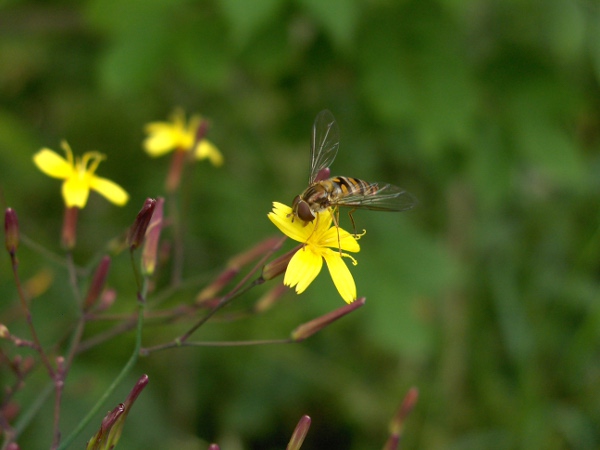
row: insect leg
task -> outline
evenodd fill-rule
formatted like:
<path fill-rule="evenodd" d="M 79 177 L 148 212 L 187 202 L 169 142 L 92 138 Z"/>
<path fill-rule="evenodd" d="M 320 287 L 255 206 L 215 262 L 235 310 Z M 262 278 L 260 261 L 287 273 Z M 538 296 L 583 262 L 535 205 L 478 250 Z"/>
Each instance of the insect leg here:
<path fill-rule="evenodd" d="M 350 219 L 353 227 L 353 233 L 356 238 L 357 235 L 356 228 L 354 219 L 352 214 L 356 211 L 356 208 L 352 208 L 348 213 Z"/>
<path fill-rule="evenodd" d="M 340 229 L 339 224 L 339 208 L 335 207 L 337 208 L 332 209 L 331 212 L 333 221 L 337 231 L 338 241 L 338 247 L 340 255 L 341 256 L 342 256 L 341 243 L 341 241 L 339 229 Z"/>

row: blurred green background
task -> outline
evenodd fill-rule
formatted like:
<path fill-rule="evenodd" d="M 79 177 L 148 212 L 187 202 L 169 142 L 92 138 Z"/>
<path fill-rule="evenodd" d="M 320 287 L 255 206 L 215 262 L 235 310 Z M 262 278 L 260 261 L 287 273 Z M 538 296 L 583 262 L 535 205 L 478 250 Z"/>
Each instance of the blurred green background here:
<path fill-rule="evenodd" d="M 143 359 L 103 412 L 121 402 L 137 377 L 146 372 L 151 381 L 127 420 L 121 448 L 203 449 L 214 440 L 224 449 L 283 449 L 302 413 L 314 419 L 304 448 L 380 449 L 387 437 L 387 423 L 409 386 L 418 386 L 421 399 L 406 425 L 403 448 L 466 449 L 595 449 L 600 447 L 600 176 L 600 6 L 596 1 L 542 0 L 403 0 L 234 0 L 212 1 L 170 0 L 6 1 L 0 2 L 0 180 L 3 202 L 18 211 L 22 232 L 58 254 L 63 207 L 58 182 L 42 175 L 30 159 L 42 145 L 58 150 L 60 139 L 67 139 L 77 155 L 95 149 L 109 156 L 97 173 L 121 184 L 132 196 L 125 209 L 115 207 L 94 193 L 80 216 L 76 263 L 90 267 L 107 242 L 129 226 L 146 197 L 164 195 L 164 180 L 170 157 L 150 160 L 141 149 L 144 123 L 166 119 L 176 106 L 211 118 L 209 135 L 227 159 L 218 170 L 204 162 L 187 169 L 182 195 L 186 232 L 185 279 L 209 279 L 231 257 L 277 231 L 266 217 L 274 200 L 288 203 L 307 186 L 311 122 L 321 109 L 331 109 L 339 124 L 342 144 L 331 173 L 399 184 L 420 199 L 419 208 L 404 214 L 356 212 L 357 227 L 367 229 L 353 274 L 366 306 L 300 345 L 229 348 L 189 348 L 157 353 Z M 325 270 L 302 296 L 289 292 L 272 311 L 235 322 L 213 321 L 196 333 L 196 340 L 284 338 L 296 325 L 343 305 Z M 133 338 L 129 333 L 81 355 L 73 367 L 65 393 L 62 431 L 65 436 L 107 387 L 129 356 Z M 55 342 L 77 315 L 64 268 L 23 245 L 19 258 L 24 279 L 50 269 L 55 284 L 33 304 L 34 319 L 47 343 Z M 119 291 L 115 311 L 133 311 L 135 286 L 126 253 L 114 257 L 109 283 Z M 19 329 L 17 299 L 7 256 L 0 259 L 1 320 Z M 22 448 L 49 448 L 51 409 L 50 401 L 20 440 Z M 148 328 L 143 340 L 148 345 L 167 341 L 186 328 L 186 324 Z M 18 397 L 26 405 L 45 383 L 40 370 Z M 239 307 L 249 306 L 279 279 L 240 298 Z M 169 304 L 190 303 L 198 289 L 181 290 Z M 72 448 L 81 448 L 100 423 L 100 415 Z M 13 378 L 3 369 L 1 384 L 12 384 Z M 88 337 L 108 325 L 91 324 Z"/>

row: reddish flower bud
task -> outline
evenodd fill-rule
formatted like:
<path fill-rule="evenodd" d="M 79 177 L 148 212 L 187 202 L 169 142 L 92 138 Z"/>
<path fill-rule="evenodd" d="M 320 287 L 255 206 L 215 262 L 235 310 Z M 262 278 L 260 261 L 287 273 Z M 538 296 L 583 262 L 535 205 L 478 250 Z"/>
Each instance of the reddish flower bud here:
<path fill-rule="evenodd" d="M 299 245 L 286 253 L 270 262 L 263 267 L 262 274 L 262 278 L 265 280 L 270 280 L 284 273 L 285 273 L 289 262 L 294 255 L 294 254 L 303 246 Z"/>
<path fill-rule="evenodd" d="M 143 375 L 138 381 L 128 396 L 125 402 L 120 404 L 107 415 L 103 420 L 99 431 L 90 440 L 87 445 L 86 450 L 106 450 L 113 449 L 119 441 L 126 417 L 137 397 L 148 383 L 148 375 Z"/>
<path fill-rule="evenodd" d="M 204 288 L 197 294 L 196 299 L 196 303 L 200 304 L 212 299 L 239 273 L 239 268 L 228 268 L 223 271 L 214 281 Z"/>
<path fill-rule="evenodd" d="M 208 450 L 220 450 L 220 447 L 215 443 L 213 443 L 209 445 Z"/>
<path fill-rule="evenodd" d="M 362 297 L 353 302 L 311 321 L 301 325 L 294 330 L 291 334 L 292 339 L 296 342 L 299 342 L 311 336 L 327 326 L 331 323 L 359 308 L 364 305 L 366 299 Z"/>
<path fill-rule="evenodd" d="M 310 416 L 304 415 L 300 420 L 297 425 L 287 446 L 285 450 L 299 450 L 301 447 L 310 427 L 311 421 Z"/>
<path fill-rule="evenodd" d="M 20 446 L 17 443 L 13 442 L 9 444 L 8 444 L 6 448 L 6 450 L 20 450 Z"/>
<path fill-rule="evenodd" d="M 101 261 L 97 268 L 91 283 L 89 287 L 88 293 L 84 302 L 83 310 L 87 311 L 95 304 L 101 293 L 104 287 L 110 266 L 111 260 L 109 256 L 104 256 Z"/>
<path fill-rule="evenodd" d="M 151 219 L 156 206 L 156 200 L 154 199 L 148 198 L 139 212 L 128 234 L 127 243 L 131 250 L 135 250 L 142 244 Z"/>
<path fill-rule="evenodd" d="M 417 387 L 411 387 L 405 396 L 400 406 L 392 420 L 390 424 L 390 433 L 392 434 L 401 435 L 403 430 L 404 424 L 408 416 L 411 412 L 415 406 L 417 402 L 419 393 Z"/>
<path fill-rule="evenodd" d="M 285 240 L 287 238 L 277 237 L 268 238 L 246 251 L 240 254 L 235 256 L 228 261 L 227 266 L 230 268 L 235 268 L 239 269 L 254 260 L 270 251 L 273 252 L 279 249 Z"/>
<path fill-rule="evenodd" d="M 158 245 L 163 224 L 163 212 L 164 198 L 158 198 L 156 204 L 153 215 L 146 233 L 146 238 L 142 253 L 141 261 L 142 273 L 145 275 L 153 275 L 156 265 L 158 249 Z"/>
<path fill-rule="evenodd" d="M 261 313 L 269 309 L 278 301 L 281 296 L 289 291 L 288 287 L 282 284 L 278 284 L 261 297 L 256 303 L 253 309 L 257 312 Z"/>
<path fill-rule="evenodd" d="M 9 252 L 11 256 L 14 256 L 18 247 L 19 241 L 19 229 L 17 216 L 15 211 L 11 208 L 7 208 L 5 212 L 5 221 L 4 225 L 5 231 L 5 243 L 7 251 Z"/>

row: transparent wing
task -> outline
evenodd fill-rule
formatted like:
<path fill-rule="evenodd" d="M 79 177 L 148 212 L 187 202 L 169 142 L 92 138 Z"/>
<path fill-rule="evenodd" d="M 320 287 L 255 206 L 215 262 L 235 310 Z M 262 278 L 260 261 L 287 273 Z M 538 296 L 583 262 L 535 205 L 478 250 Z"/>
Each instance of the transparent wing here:
<path fill-rule="evenodd" d="M 322 110 L 316 117 L 314 122 L 312 134 L 309 184 L 312 184 L 316 179 L 320 171 L 330 167 L 336 156 L 339 146 L 339 129 L 335 120 L 332 114 L 329 110 Z"/>
<path fill-rule="evenodd" d="M 397 186 L 389 184 L 374 182 L 376 183 L 370 183 L 363 193 L 350 194 L 340 199 L 336 203 L 337 206 L 341 206 L 352 207 L 358 209 L 365 209 L 381 211 L 394 211 L 398 212 L 411 209 L 419 203 L 414 196 L 405 190 Z"/>

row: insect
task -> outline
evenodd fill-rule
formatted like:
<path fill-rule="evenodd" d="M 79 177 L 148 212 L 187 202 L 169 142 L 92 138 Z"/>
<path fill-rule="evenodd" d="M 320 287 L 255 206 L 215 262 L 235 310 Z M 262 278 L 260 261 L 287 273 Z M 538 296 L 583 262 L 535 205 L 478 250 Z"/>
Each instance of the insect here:
<path fill-rule="evenodd" d="M 357 178 L 341 176 L 331 177 L 329 168 L 337 154 L 339 146 L 339 131 L 338 126 L 331 112 L 323 109 L 317 116 L 313 125 L 311 147 L 309 187 L 293 199 L 292 212 L 294 217 L 306 222 L 311 222 L 318 217 L 317 213 L 332 208 L 332 215 L 340 207 L 347 207 L 352 208 L 348 213 L 354 227 L 354 220 L 351 214 L 357 209 L 364 209 L 380 211 L 404 211 L 412 208 L 418 203 L 412 195 L 403 189 L 391 184 L 375 182 L 371 183 Z M 339 227 L 339 219 L 334 215 L 334 224 Z"/>

